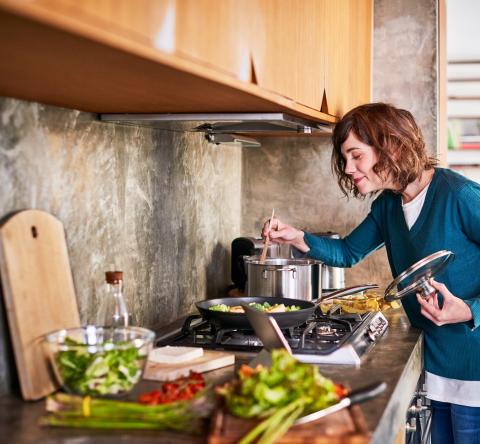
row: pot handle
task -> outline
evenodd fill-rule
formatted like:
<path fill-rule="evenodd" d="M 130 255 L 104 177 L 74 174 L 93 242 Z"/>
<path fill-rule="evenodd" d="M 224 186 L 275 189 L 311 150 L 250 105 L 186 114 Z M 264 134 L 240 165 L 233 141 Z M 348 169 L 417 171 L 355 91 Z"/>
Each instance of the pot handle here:
<path fill-rule="evenodd" d="M 241 271 L 246 281 L 247 273 L 247 269 L 245 266 L 245 259 L 251 257 L 248 255 L 241 255 L 237 257 L 237 261 L 239 268 Z"/>
<path fill-rule="evenodd" d="M 376 284 L 365 284 L 361 285 L 349 287 L 336 291 L 324 297 L 318 299 L 315 303 L 317 305 L 322 302 L 350 295 L 362 291 L 380 287 Z"/>
<path fill-rule="evenodd" d="M 282 268 L 274 268 L 270 269 L 266 268 L 263 269 L 262 275 L 264 279 L 267 279 L 267 273 L 270 272 L 275 272 L 286 271 L 284 272 L 292 271 L 292 278 L 295 279 L 296 277 L 296 272 L 297 272 L 295 267 L 286 267 Z"/>

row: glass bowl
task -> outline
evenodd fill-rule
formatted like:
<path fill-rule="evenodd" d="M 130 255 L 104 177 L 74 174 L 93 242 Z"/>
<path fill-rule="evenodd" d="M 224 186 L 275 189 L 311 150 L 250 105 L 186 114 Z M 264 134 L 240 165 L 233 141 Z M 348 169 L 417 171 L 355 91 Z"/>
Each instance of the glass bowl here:
<path fill-rule="evenodd" d="M 101 396 L 115 396 L 128 394 L 141 379 L 148 354 L 152 348 L 155 335 L 153 331 L 138 327 L 102 327 L 89 325 L 80 328 L 64 329 L 50 333 L 45 336 L 45 343 L 50 362 L 58 381 L 66 392 L 82 395 Z"/>

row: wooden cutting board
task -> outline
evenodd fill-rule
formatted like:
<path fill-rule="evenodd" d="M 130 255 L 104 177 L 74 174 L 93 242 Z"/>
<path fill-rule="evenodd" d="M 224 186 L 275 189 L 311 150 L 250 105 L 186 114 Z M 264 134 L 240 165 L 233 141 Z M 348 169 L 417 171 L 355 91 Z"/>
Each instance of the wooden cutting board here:
<path fill-rule="evenodd" d="M 235 364 L 235 354 L 224 352 L 208 350 L 204 350 L 203 356 L 201 357 L 185 363 L 173 364 L 166 364 L 149 361 L 148 360 L 144 374 L 144 379 L 164 381 L 170 381 L 187 375 L 192 371 L 200 373 L 209 371 Z"/>
<path fill-rule="evenodd" d="M 36 400 L 48 395 L 58 387 L 50 369 L 42 342 L 43 335 L 57 329 L 80 326 L 80 322 L 63 227 L 62 223 L 52 215 L 38 210 L 25 210 L 12 215 L 0 228 L 0 272 L 4 298 L 22 395 L 25 400 Z"/>
<path fill-rule="evenodd" d="M 292 427 L 280 440 L 276 441 L 277 444 L 301 444 L 305 443 L 322 444 L 362 444 L 370 442 L 370 435 L 364 418 L 359 406 L 352 406 L 351 408 L 345 409 L 308 424 L 300 425 Z M 222 408 L 216 411 L 212 419 L 208 441 L 209 444 L 235 444 L 250 431 L 258 422 L 235 417 L 229 414 Z"/>

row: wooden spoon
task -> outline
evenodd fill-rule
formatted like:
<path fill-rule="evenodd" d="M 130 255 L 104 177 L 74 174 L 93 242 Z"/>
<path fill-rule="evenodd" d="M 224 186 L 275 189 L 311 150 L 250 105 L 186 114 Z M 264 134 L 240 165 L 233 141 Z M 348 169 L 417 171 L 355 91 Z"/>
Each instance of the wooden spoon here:
<path fill-rule="evenodd" d="M 259 263 L 262 264 L 265 262 L 266 257 L 269 243 L 266 237 L 265 239 L 263 249 L 261 254 Z M 268 233 L 270 232 L 272 220 L 274 216 L 274 209 L 273 207 L 271 217 L 269 221 L 268 229 Z"/>

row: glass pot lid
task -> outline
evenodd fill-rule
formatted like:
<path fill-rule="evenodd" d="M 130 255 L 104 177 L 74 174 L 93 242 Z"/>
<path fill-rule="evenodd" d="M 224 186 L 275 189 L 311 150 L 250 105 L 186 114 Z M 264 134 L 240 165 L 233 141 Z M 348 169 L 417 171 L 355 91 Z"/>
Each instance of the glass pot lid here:
<path fill-rule="evenodd" d="M 413 293 L 420 293 L 422 297 L 426 297 L 430 294 L 436 291 L 429 283 L 429 279 L 441 273 L 444 269 L 454 258 L 454 253 L 446 250 L 442 250 L 425 257 L 408 268 L 395 278 L 389 285 L 385 291 L 385 300 L 389 302 L 395 300 L 402 298 Z"/>

